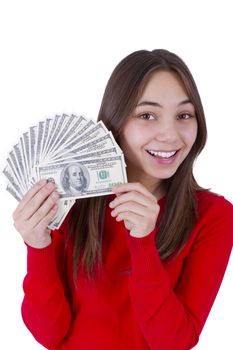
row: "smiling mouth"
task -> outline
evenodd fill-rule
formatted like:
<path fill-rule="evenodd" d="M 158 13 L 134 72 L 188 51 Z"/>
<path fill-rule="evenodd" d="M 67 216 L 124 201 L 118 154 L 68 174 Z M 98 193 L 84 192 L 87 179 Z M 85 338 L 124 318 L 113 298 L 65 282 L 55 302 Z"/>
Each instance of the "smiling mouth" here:
<path fill-rule="evenodd" d="M 163 159 L 168 159 L 173 157 L 178 151 L 179 150 L 175 151 L 168 151 L 170 152 L 161 151 L 147 150 L 145 151 L 151 155 L 151 156 Z"/>

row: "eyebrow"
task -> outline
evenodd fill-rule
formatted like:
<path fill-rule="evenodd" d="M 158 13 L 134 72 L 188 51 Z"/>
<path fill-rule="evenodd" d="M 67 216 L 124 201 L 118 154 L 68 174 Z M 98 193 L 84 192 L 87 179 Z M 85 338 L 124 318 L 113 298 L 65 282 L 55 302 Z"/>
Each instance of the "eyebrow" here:
<path fill-rule="evenodd" d="M 154 106 L 162 108 L 164 107 L 160 104 L 156 102 L 150 101 L 143 101 L 139 103 L 139 105 L 138 103 L 136 107 L 143 106 L 147 105 Z M 185 99 L 187 100 L 184 100 L 179 103 L 178 102 L 178 106 L 181 106 L 186 104 L 190 104 L 194 105 L 193 104 L 190 99 Z"/>

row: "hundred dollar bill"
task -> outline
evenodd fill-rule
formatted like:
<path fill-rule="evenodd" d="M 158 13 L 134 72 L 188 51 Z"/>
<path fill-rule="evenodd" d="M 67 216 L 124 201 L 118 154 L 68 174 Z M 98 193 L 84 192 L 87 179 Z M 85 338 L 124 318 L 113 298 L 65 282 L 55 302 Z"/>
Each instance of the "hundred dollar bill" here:
<path fill-rule="evenodd" d="M 70 115 L 63 114 L 63 118 L 59 124 L 59 127 L 56 132 L 56 136 L 52 146 L 51 147 L 49 151 L 50 155 L 53 152 L 54 148 L 58 147 L 58 145 L 63 143 L 64 138 L 71 125 L 76 117 L 74 115 L 72 116 L 68 116 Z M 63 125 L 62 123 L 63 120 Z"/>
<path fill-rule="evenodd" d="M 14 145 L 13 148 L 15 154 L 17 165 L 18 163 L 18 170 L 20 174 L 22 181 L 22 182 L 25 186 L 25 187 L 27 190 L 26 175 L 23 159 L 21 145 L 18 143 Z"/>
<path fill-rule="evenodd" d="M 43 137 L 44 132 L 45 122 L 43 121 L 41 121 L 38 123 L 36 136 L 35 151 L 35 160 L 34 158 L 35 163 L 34 166 L 39 164 L 40 162 L 41 153 Z"/>
<path fill-rule="evenodd" d="M 53 155 L 61 154 L 63 150 L 66 146 L 68 144 L 73 140 L 86 131 L 90 128 L 92 128 L 95 123 L 91 120 L 89 121 L 85 119 L 82 115 L 78 116 L 71 115 L 74 120 L 73 120 L 69 127 L 65 132 L 60 138 L 58 142 L 57 142 L 55 146 L 47 156 L 46 159 L 49 157 L 49 159 L 53 158 L 55 156 Z"/>
<path fill-rule="evenodd" d="M 9 180 L 8 172 L 11 175 L 14 180 L 14 181 L 19 187 L 21 192 L 23 193 L 22 187 L 17 171 L 13 162 L 10 156 L 9 156 L 6 161 L 7 163 L 6 167 L 4 168 L 3 173 L 7 178 Z"/>
<path fill-rule="evenodd" d="M 7 191 L 19 202 L 21 200 L 21 196 L 19 194 L 15 189 L 15 188 L 12 187 L 11 184 L 8 184 L 6 188 Z"/>
<path fill-rule="evenodd" d="M 47 144 L 48 137 L 51 127 L 52 122 L 53 124 L 53 119 L 51 118 L 46 118 L 44 126 L 43 141 L 42 139 L 41 151 L 40 160 L 42 160 L 44 155 L 45 148 Z"/>
<path fill-rule="evenodd" d="M 44 154 L 47 154 L 49 151 L 49 147 L 55 131 L 60 118 L 62 117 L 60 115 L 56 115 L 53 120 L 51 124 L 50 125 L 48 133 L 47 138 L 44 145 L 44 151 L 43 149 Z"/>
<path fill-rule="evenodd" d="M 53 147 L 54 143 L 56 143 L 57 138 L 59 137 L 60 133 L 65 121 L 66 117 L 66 116 L 64 113 L 62 116 L 58 116 L 57 123 L 54 130 L 53 134 L 51 135 L 50 136 L 49 142 L 47 147 L 48 147 L 50 154 Z"/>
<path fill-rule="evenodd" d="M 118 154 L 122 154 L 122 150 L 120 148 L 117 144 L 111 132 L 108 132 L 107 134 L 93 141 L 88 142 L 82 145 L 79 145 L 70 149 L 67 149 L 63 150 L 63 157 L 66 157 L 70 152 L 75 153 L 78 155 L 81 155 L 97 151 L 101 151 L 105 149 L 110 148 L 116 147 L 118 151 Z M 54 159 L 54 160 L 60 157 L 60 155 L 58 155 L 52 159 Z"/>
<path fill-rule="evenodd" d="M 101 121 L 96 124 L 91 124 L 91 128 L 90 128 L 84 133 L 80 135 L 79 133 L 77 134 L 65 144 L 63 145 L 63 149 L 72 149 L 77 148 L 77 145 L 84 144 L 89 143 L 87 142 L 93 141 L 107 134 L 108 132 L 107 128 L 105 126 L 102 121 Z M 89 121 L 92 122 L 94 121 Z"/>
<path fill-rule="evenodd" d="M 24 180 L 20 170 L 19 162 L 18 161 L 17 156 L 15 153 L 15 149 L 11 150 L 7 159 L 7 162 L 11 169 L 14 174 L 14 175 L 17 180 L 19 186 L 23 194 L 27 191 L 26 185 L 24 182 Z"/>
<path fill-rule="evenodd" d="M 95 159 L 104 158 L 111 156 L 115 156 L 119 155 L 119 151 L 116 147 L 112 147 L 112 148 L 105 149 L 101 151 L 92 152 L 90 153 L 86 153 L 79 155 L 78 153 L 72 152 L 69 153 L 64 156 L 65 155 L 62 155 L 54 161 L 53 159 L 47 163 L 48 164 L 50 165 L 54 163 L 55 164 L 65 162 L 70 162 L 88 159 L 91 158 Z"/>
<path fill-rule="evenodd" d="M 29 147 L 29 134 L 30 133 L 27 132 L 23 133 L 22 137 L 20 137 L 20 139 L 23 145 L 24 154 L 25 162 L 27 176 L 27 180 L 29 183 L 30 177 L 30 165 L 29 167 L 30 162 Z"/>
<path fill-rule="evenodd" d="M 124 160 L 122 155 L 121 155 L 99 159 L 82 160 L 74 162 L 68 162 L 38 167 L 40 178 L 56 182 L 57 190 L 60 194 L 60 198 L 65 199 L 84 198 L 105 195 L 112 193 L 112 187 L 121 183 L 127 182 L 127 179 Z"/>
<path fill-rule="evenodd" d="M 35 162 L 34 164 L 35 156 L 35 150 L 36 142 L 37 126 L 31 126 L 29 129 L 29 143 L 30 147 L 29 148 L 30 164 L 29 163 L 30 169 L 33 169 Z"/>
<path fill-rule="evenodd" d="M 15 193 L 17 193 L 19 198 L 22 198 L 23 196 L 23 194 L 16 178 L 15 177 L 13 172 L 8 163 L 7 166 L 4 168 L 3 173 L 5 175 L 9 182 L 10 186 L 11 189 L 15 191 Z"/>
<path fill-rule="evenodd" d="M 58 209 L 56 215 L 53 219 L 48 226 L 51 229 L 59 229 L 59 228 L 64 220 L 69 211 L 75 202 L 75 200 L 74 199 L 68 200 L 70 199 L 60 199 L 58 202 Z"/>
<path fill-rule="evenodd" d="M 27 191 L 38 181 L 43 178 L 56 182 L 57 188 L 61 195 L 58 204 L 58 210 L 54 218 L 48 226 L 52 229 L 58 229 L 77 198 L 91 197 L 105 195 L 112 193 L 112 187 L 116 185 L 127 181 L 125 168 L 126 166 L 123 153 L 113 136 L 107 129 L 102 121 L 96 122 L 85 118 L 81 115 L 57 115 L 53 118 L 47 118 L 43 121 L 39 121 L 37 125 L 32 126 L 25 132 L 21 136 L 18 143 L 14 145 L 7 158 L 6 166 L 2 172 L 8 180 L 7 191 L 19 202 Z"/>

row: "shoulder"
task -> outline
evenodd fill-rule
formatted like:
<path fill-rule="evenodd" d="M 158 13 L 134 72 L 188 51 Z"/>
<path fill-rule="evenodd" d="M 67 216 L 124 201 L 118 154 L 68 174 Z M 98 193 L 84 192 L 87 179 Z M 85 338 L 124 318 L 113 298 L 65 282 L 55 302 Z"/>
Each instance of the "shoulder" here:
<path fill-rule="evenodd" d="M 199 234 L 206 236 L 217 236 L 222 238 L 224 237 L 232 246 L 233 240 L 233 207 L 232 203 L 223 196 L 206 190 L 207 191 L 201 191 L 196 193 L 197 205 L 198 215 L 196 228 L 198 228 Z"/>
<path fill-rule="evenodd" d="M 231 202 L 227 200 L 224 196 L 221 195 L 207 190 L 202 190 L 204 191 L 200 191 L 196 192 L 196 197 L 197 203 L 198 213 L 200 216 L 204 215 L 208 213 L 221 212 L 225 212 L 227 216 L 228 215 L 233 216 L 233 206 Z"/>

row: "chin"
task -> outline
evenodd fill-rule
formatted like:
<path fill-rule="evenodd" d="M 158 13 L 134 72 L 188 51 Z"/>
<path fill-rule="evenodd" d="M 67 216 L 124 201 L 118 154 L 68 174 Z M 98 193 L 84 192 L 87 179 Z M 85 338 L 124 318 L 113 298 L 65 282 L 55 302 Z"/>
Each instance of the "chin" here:
<path fill-rule="evenodd" d="M 162 180 L 168 179 L 170 178 L 176 173 L 177 169 L 170 170 L 166 169 L 168 170 L 163 169 L 165 170 L 160 170 L 154 171 L 156 170 L 148 172 L 148 175 L 153 176 L 151 177 L 156 178 Z"/>

